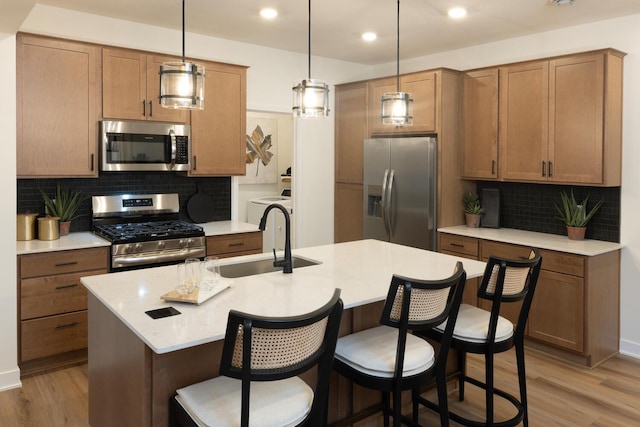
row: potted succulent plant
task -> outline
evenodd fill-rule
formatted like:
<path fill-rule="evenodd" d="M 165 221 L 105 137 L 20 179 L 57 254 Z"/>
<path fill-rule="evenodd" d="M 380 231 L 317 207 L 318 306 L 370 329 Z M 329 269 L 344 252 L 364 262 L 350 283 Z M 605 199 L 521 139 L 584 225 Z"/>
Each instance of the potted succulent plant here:
<path fill-rule="evenodd" d="M 56 187 L 56 191 L 54 197 L 52 198 L 41 188 L 38 189 L 41 194 L 49 215 L 59 218 L 60 224 L 60 235 L 65 235 L 69 233 L 70 222 L 79 216 L 76 214 L 79 207 L 86 198 L 79 190 L 65 189 L 61 189 L 59 182 Z"/>
<path fill-rule="evenodd" d="M 463 196 L 462 203 L 464 208 L 467 227 L 474 228 L 478 228 L 480 221 L 480 217 L 484 210 L 481 205 L 478 194 L 474 192 L 468 192 Z"/>
<path fill-rule="evenodd" d="M 564 191 L 560 193 L 560 201 L 555 203 L 555 208 L 559 215 L 555 217 L 566 223 L 568 238 L 572 240 L 583 240 L 588 222 L 589 222 L 604 202 L 604 200 L 599 201 L 588 211 L 588 203 L 590 195 L 586 196 L 579 204 L 575 198 L 572 190 L 570 196 Z"/>

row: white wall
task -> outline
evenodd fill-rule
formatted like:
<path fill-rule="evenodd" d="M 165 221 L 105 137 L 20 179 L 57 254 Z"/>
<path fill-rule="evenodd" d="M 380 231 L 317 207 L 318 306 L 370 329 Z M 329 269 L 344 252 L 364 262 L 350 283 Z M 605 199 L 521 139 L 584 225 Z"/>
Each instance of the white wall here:
<path fill-rule="evenodd" d="M 621 18 L 487 44 L 405 61 L 401 65 L 401 73 L 437 67 L 448 67 L 462 70 L 602 48 L 614 48 L 628 53 L 624 60 L 623 169 L 621 196 L 621 241 L 625 246 L 622 252 L 621 281 L 621 330 L 620 349 L 621 353 L 640 358 L 640 246 L 640 223 L 636 220 L 640 209 L 640 169 L 637 165 L 640 160 L 640 147 L 637 143 L 640 139 L 640 64 L 640 14 Z M 375 67 L 374 74 L 378 76 L 394 74 L 394 63 Z"/>
<path fill-rule="evenodd" d="M 0 342 L 2 342 L 0 353 L 0 391 L 20 386 L 19 370 L 17 364 L 17 327 L 16 323 L 17 313 L 16 261 L 16 247 L 15 243 L 16 235 L 16 187 L 15 176 L 16 170 L 14 161 L 6 161 L 4 166 L 0 170 L 0 187 L 5 200 L 4 209 L 0 209 L 0 223 L 4 224 L 2 228 L 2 239 L 0 239 L 0 251 L 3 255 L 0 259 L 0 300 Z M 6 152 L 6 159 L 15 159 L 16 120 L 16 109 L 15 72 L 16 68 L 15 53 L 15 36 L 11 34 L 0 34 L 0 91 L 2 95 L 0 102 L 0 127 L 3 131 L 3 148 Z"/>

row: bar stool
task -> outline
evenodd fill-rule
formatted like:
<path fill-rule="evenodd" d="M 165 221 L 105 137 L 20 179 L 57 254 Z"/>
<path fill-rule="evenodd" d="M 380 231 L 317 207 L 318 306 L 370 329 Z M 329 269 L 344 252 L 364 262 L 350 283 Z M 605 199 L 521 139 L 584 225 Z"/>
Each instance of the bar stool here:
<path fill-rule="evenodd" d="M 232 310 L 229 313 L 220 369 L 221 376 L 182 388 L 170 400 L 170 426 L 236 426 L 269 427 L 302 426 L 326 426 L 329 380 L 343 306 L 340 296 L 340 290 L 336 289 L 330 301 L 318 310 L 301 316 L 277 318 L 257 316 Z M 314 389 L 297 376 L 317 366 L 317 379 Z"/>
<path fill-rule="evenodd" d="M 393 416 L 393 426 L 399 426 L 401 421 L 410 424 L 417 423 L 418 405 L 413 406 L 413 421 L 401 415 L 401 391 L 416 389 L 435 378 L 437 383 L 439 400 L 445 409 L 440 413 L 442 425 L 448 425 L 446 386 L 446 361 L 454 322 L 445 329 L 441 345 L 437 353 L 427 341 L 408 332 L 427 330 L 440 324 L 448 317 L 455 321 L 459 308 L 466 276 L 462 263 L 458 262 L 451 277 L 441 280 L 419 280 L 393 275 L 380 321 L 381 325 L 339 338 L 336 346 L 334 370 L 359 385 L 382 392 L 382 404 L 354 415 L 340 424 L 351 424 L 378 411 L 383 410 L 385 427 L 389 427 L 389 416 Z M 390 394 L 393 394 L 393 405 L 390 405 Z"/>
<path fill-rule="evenodd" d="M 461 370 L 459 378 L 459 400 L 464 401 L 464 387 L 467 382 L 485 390 L 485 401 L 486 409 L 485 420 L 480 421 L 468 419 L 452 412 L 448 412 L 451 419 L 466 426 L 491 426 L 510 427 L 523 422 L 524 426 L 528 426 L 526 383 L 524 351 L 524 332 L 542 261 L 540 254 L 533 248 L 528 257 L 521 260 L 510 260 L 493 256 L 489 258 L 478 293 L 479 298 L 491 301 L 491 312 L 466 304 L 461 304 L 456 322 L 450 347 L 458 351 L 458 359 Z M 506 351 L 515 346 L 520 396 L 518 398 L 494 386 L 493 369 L 494 354 Z M 466 353 L 484 354 L 485 360 L 485 377 L 484 382 L 466 375 Z M 494 395 L 498 395 L 510 402 L 517 410 L 517 414 L 510 419 L 498 422 L 494 422 Z M 522 302 L 516 325 L 507 319 L 499 315 L 501 304 L 508 304 Z M 439 340 L 447 339 L 446 329 L 450 326 L 448 321 L 426 333 L 427 337 Z M 419 396 L 420 403 L 437 411 L 439 406 Z"/>

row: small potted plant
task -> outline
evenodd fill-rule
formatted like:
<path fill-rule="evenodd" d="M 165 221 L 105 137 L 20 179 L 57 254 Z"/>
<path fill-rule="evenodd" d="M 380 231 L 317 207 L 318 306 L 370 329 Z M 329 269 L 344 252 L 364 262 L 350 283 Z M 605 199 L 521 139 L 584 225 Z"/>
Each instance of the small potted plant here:
<path fill-rule="evenodd" d="M 480 218 L 481 214 L 484 213 L 484 209 L 482 207 L 477 193 L 473 192 L 468 192 L 463 196 L 462 203 L 464 208 L 467 227 L 474 228 L 479 228 Z"/>
<path fill-rule="evenodd" d="M 54 197 L 52 198 L 41 188 L 38 189 L 41 194 L 49 215 L 59 218 L 60 224 L 60 236 L 69 234 L 70 223 L 72 220 L 78 217 L 77 211 L 82 203 L 86 198 L 79 190 L 65 189 L 61 189 L 59 182 L 56 187 L 56 191 Z"/>
<path fill-rule="evenodd" d="M 588 222 L 589 222 L 604 202 L 604 199 L 597 202 L 589 211 L 587 206 L 589 199 L 588 194 L 581 203 L 577 203 L 572 190 L 570 196 L 564 191 L 560 193 L 560 202 L 555 202 L 555 208 L 559 215 L 556 217 L 566 224 L 568 238 L 572 240 L 583 240 Z"/>

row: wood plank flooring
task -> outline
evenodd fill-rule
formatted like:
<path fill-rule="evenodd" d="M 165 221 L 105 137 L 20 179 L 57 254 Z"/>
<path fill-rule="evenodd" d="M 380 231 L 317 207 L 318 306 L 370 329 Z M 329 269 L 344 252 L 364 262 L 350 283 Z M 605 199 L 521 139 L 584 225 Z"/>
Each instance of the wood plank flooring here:
<path fill-rule="evenodd" d="M 618 356 L 593 369 L 569 363 L 529 348 L 526 353 L 530 427 L 548 427 L 552 426 L 573 427 L 623 427 L 640 426 L 640 360 L 622 356 Z M 22 388 L 0 392 L 0 427 L 27 427 L 88 426 L 87 389 L 87 364 L 77 366 L 25 377 Z M 517 379 L 515 373 L 515 356 L 510 352 L 498 355 L 496 362 L 496 385 L 517 395 Z M 483 412 L 483 392 L 472 386 L 467 386 L 465 402 L 460 403 L 452 391 L 449 401 L 452 410 L 471 417 Z M 483 372 L 483 360 L 476 356 L 470 356 L 468 371 L 471 375 L 481 376 Z M 438 416 L 424 409 L 420 419 L 422 425 L 439 425 Z M 498 417 L 510 417 L 512 408 L 502 402 L 497 402 L 496 413 Z M 358 423 L 358 427 L 376 427 L 382 425 L 380 416 Z"/>

